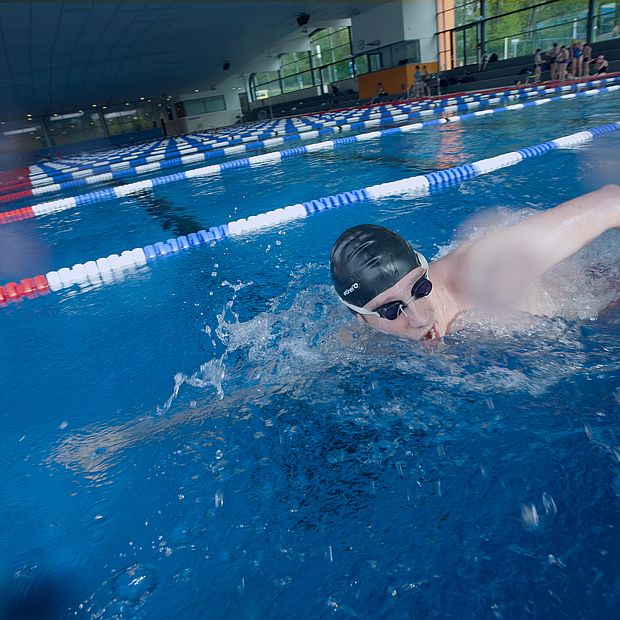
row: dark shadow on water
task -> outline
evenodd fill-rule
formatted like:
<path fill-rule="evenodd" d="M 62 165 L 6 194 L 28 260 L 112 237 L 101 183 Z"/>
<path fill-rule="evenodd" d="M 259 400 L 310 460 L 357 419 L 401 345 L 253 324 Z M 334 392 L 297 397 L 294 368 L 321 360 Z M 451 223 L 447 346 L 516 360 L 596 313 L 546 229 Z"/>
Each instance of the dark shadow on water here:
<path fill-rule="evenodd" d="M 25 580 L 17 579 L 10 587 L 6 585 L 0 587 L 0 619 L 5 620 L 56 620 L 62 617 L 72 602 L 73 598 L 72 594 L 67 586 L 67 582 L 50 576 L 42 576 Z"/>
<path fill-rule="evenodd" d="M 183 208 L 175 204 L 164 198 L 155 195 L 149 191 L 145 191 L 136 194 L 137 203 L 142 206 L 150 217 L 159 221 L 164 231 L 170 231 L 176 236 L 185 235 L 198 231 L 205 227 L 202 223 L 187 214 Z"/>

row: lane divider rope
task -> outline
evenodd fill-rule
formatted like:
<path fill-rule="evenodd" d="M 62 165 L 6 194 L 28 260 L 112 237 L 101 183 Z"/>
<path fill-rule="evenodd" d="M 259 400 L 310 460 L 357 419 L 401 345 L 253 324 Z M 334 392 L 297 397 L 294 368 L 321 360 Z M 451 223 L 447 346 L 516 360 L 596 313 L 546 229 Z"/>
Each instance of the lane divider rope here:
<path fill-rule="evenodd" d="M 133 157 L 155 150 L 166 150 L 170 142 L 183 144 L 194 138 L 215 141 L 221 137 L 238 138 L 250 133 L 258 134 L 260 130 L 280 129 L 283 125 L 286 133 L 290 127 L 297 128 L 301 131 L 316 127 L 315 119 L 329 118 L 339 114 L 355 115 L 359 118 L 366 118 L 365 114 L 399 107 L 426 104 L 444 106 L 460 97 L 462 101 L 473 101 L 502 92 L 524 92 L 561 85 L 557 82 L 553 83 L 549 82 L 537 85 L 513 87 L 513 91 L 506 91 L 506 87 L 502 87 L 471 92 L 462 92 L 434 96 L 428 99 L 412 99 L 401 102 L 392 101 L 370 105 L 358 105 L 344 109 L 307 113 L 281 119 L 273 119 L 269 121 L 259 121 L 243 124 L 241 134 L 238 126 L 223 128 L 218 131 L 217 136 L 203 132 L 182 135 L 175 138 L 161 139 L 149 143 L 132 146 L 110 148 L 91 154 L 67 157 L 49 162 L 36 164 L 26 168 L 10 170 L 0 173 L 0 193 L 5 193 L 8 179 L 10 185 L 16 184 L 15 189 L 29 187 L 40 177 L 45 177 L 44 168 L 61 169 L 65 170 L 75 165 L 80 166 L 89 163 L 96 166 L 104 166 L 115 161 L 122 161 L 124 156 Z M 591 80 L 587 78 L 566 82 L 562 85 L 583 83 Z M 618 72 L 605 75 L 604 79 L 608 80 L 615 77 L 620 77 Z"/>
<path fill-rule="evenodd" d="M 165 175 L 151 179 L 91 192 L 78 196 L 49 201 L 15 210 L 0 213 L 0 225 L 47 215 L 78 207 L 120 198 L 141 191 L 196 177 L 204 177 L 218 174 L 227 169 L 236 169 L 265 164 L 275 165 L 290 157 L 305 155 L 321 151 L 332 150 L 338 146 L 361 142 L 437 126 L 505 112 L 521 110 L 527 107 L 537 107 L 551 102 L 612 92 L 620 90 L 620 84 L 612 86 L 572 93 L 520 103 L 427 121 L 403 125 L 393 128 L 360 134 L 269 153 L 198 168 L 169 175 Z"/>
<path fill-rule="evenodd" d="M 512 89 L 486 95 L 472 95 L 460 98 L 442 100 L 437 107 L 422 109 L 419 104 L 415 106 L 397 105 L 398 114 L 389 114 L 383 110 L 368 120 L 349 122 L 340 122 L 331 118 L 319 125 L 318 129 L 302 132 L 296 132 L 277 137 L 268 137 L 263 140 L 256 140 L 252 137 L 237 139 L 233 145 L 219 148 L 224 142 L 206 144 L 204 147 L 190 147 L 192 153 L 166 159 L 165 153 L 144 157 L 131 163 L 125 161 L 117 163 L 101 163 L 101 170 L 88 169 L 62 173 L 58 176 L 45 178 L 40 181 L 33 181 L 33 187 L 27 190 L 0 196 L 0 202 L 9 202 L 37 195 L 88 186 L 94 184 L 146 174 L 165 168 L 193 164 L 212 158 L 225 156 L 279 145 L 289 140 L 306 140 L 340 131 L 354 131 L 379 125 L 398 122 L 418 116 L 443 113 L 446 108 L 452 107 L 451 101 L 468 101 L 473 103 L 490 99 L 500 100 L 504 97 L 528 98 L 542 94 L 550 94 L 575 90 L 595 84 L 613 84 L 620 80 L 620 76 L 554 87 L 539 86 L 522 89 Z M 408 108 L 409 112 L 401 112 Z"/>
<path fill-rule="evenodd" d="M 234 238 L 252 232 L 278 225 L 322 211 L 389 196 L 427 194 L 431 188 L 442 189 L 475 177 L 498 170 L 561 148 L 572 148 L 585 143 L 598 136 L 620 130 L 620 122 L 615 122 L 493 157 L 438 171 L 324 197 L 292 205 L 186 235 L 116 254 L 67 267 L 0 286 L 0 304 L 25 298 L 31 298 L 52 291 L 57 291 L 77 285 L 93 285 L 110 282 L 123 277 L 127 273 L 156 260 L 202 244 L 212 244 L 228 237 Z"/>

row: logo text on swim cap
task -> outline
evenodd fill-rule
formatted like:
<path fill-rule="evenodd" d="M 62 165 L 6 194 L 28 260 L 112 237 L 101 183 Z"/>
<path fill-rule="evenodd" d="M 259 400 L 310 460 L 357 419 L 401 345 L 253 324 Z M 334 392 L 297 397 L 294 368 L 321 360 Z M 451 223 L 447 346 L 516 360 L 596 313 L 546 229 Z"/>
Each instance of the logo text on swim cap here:
<path fill-rule="evenodd" d="M 351 293 L 355 290 L 359 288 L 359 285 L 356 281 L 351 287 L 347 289 L 343 292 L 343 296 L 346 296 Z"/>

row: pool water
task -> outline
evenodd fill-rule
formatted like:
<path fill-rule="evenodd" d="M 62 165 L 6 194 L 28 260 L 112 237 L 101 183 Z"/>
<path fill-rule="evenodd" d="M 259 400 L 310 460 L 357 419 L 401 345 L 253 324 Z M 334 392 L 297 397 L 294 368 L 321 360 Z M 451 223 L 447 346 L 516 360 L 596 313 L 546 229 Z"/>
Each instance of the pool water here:
<path fill-rule="evenodd" d="M 328 254 L 334 240 L 347 226 L 370 221 L 396 229 L 429 258 L 445 253 L 467 234 L 469 219 L 491 210 L 504 216 L 539 211 L 619 179 L 620 136 L 609 133 L 578 149 L 556 151 L 425 196 L 391 198 L 324 212 L 282 226 L 171 256 L 107 286 L 76 288 L 0 308 L 2 421 L 1 455 L 0 618 L 427 618 L 616 617 L 620 595 L 619 551 L 620 273 L 618 235 L 614 230 L 549 274 L 561 312 L 554 318 L 519 316 L 508 326 L 483 318 L 431 348 L 364 330 L 338 302 L 329 285 Z M 293 158 L 279 165 L 235 170 L 0 228 L 0 273 L 3 283 L 309 199 L 473 161 L 618 120 L 618 93 L 549 105 L 339 148 L 332 153 Z"/>

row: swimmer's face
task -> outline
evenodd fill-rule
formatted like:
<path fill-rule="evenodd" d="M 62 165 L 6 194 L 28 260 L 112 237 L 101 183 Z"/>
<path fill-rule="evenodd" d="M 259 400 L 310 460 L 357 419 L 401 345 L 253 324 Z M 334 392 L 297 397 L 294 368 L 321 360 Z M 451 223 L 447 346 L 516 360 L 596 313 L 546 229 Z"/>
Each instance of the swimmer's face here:
<path fill-rule="evenodd" d="M 401 314 L 394 321 L 370 315 L 357 315 L 373 328 L 384 333 L 396 335 L 414 340 L 426 340 L 440 338 L 445 332 L 445 322 L 441 319 L 440 306 L 437 293 L 433 289 L 429 295 L 409 301 Z M 423 267 L 418 267 L 406 275 L 393 286 L 379 294 L 364 306 L 365 309 L 374 311 L 384 304 L 394 301 L 407 301 L 411 296 L 411 290 L 414 284 L 424 275 Z"/>

